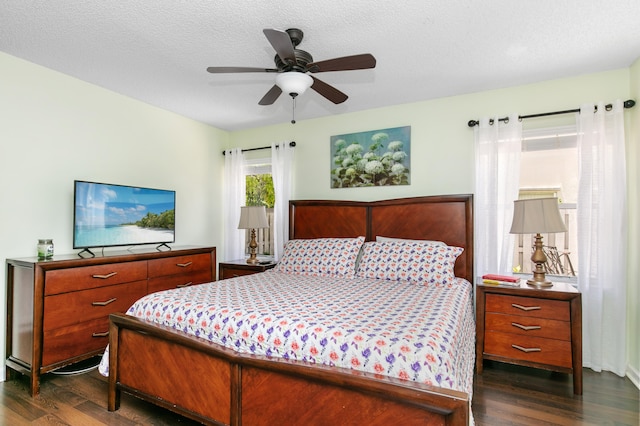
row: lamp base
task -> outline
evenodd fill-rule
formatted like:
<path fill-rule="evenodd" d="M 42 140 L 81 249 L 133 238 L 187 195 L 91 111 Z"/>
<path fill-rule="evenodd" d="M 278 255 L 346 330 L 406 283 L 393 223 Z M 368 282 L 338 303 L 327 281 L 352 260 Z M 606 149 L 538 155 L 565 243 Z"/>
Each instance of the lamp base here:
<path fill-rule="evenodd" d="M 535 265 L 532 279 L 527 280 L 527 285 L 538 288 L 545 288 L 552 287 L 554 284 L 546 279 L 544 265 L 547 261 L 547 258 L 543 250 L 542 237 L 540 233 L 537 233 L 535 237 L 535 249 L 532 255 L 531 260 Z"/>
<path fill-rule="evenodd" d="M 258 264 L 259 260 L 256 256 L 257 241 L 256 240 L 256 232 L 255 228 L 250 230 L 251 234 L 251 238 L 249 246 L 250 257 L 246 260 L 247 264 Z"/>
<path fill-rule="evenodd" d="M 529 286 L 540 288 L 545 288 L 552 287 L 553 283 L 549 281 L 535 281 L 530 279 L 526 281 Z"/>

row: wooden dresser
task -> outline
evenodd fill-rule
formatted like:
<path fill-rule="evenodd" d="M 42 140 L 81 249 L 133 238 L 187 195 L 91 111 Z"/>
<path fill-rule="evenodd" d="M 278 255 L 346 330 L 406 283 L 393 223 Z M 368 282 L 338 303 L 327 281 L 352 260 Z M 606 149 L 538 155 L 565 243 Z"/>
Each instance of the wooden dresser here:
<path fill-rule="evenodd" d="M 216 247 L 190 247 L 161 251 L 150 249 L 141 249 L 133 251 L 112 251 L 89 258 L 81 258 L 77 254 L 57 256 L 49 260 L 39 260 L 35 258 L 7 259 L 7 320 L 6 365 L 7 379 L 11 379 L 17 372 L 30 377 L 30 395 L 38 395 L 40 375 L 102 353 L 108 343 L 109 313 L 125 312 L 133 302 L 146 294 L 171 288 L 215 281 Z"/>
<path fill-rule="evenodd" d="M 512 287 L 482 284 L 477 284 L 476 313 L 476 372 L 482 375 L 484 359 L 573 374 L 573 386 L 575 394 L 582 395 L 582 328 L 581 295 L 570 283 L 554 283 L 553 287 L 542 289 L 531 287 L 524 282 L 518 287 Z"/>

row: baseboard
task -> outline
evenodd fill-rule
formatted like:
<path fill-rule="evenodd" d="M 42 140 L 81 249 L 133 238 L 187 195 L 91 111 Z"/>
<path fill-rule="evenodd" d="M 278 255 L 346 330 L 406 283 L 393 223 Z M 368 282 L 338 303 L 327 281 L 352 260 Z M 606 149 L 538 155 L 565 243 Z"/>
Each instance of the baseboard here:
<path fill-rule="evenodd" d="M 627 367 L 627 371 L 626 375 L 637 388 L 640 389 L 640 372 L 631 366 L 629 364 Z"/>

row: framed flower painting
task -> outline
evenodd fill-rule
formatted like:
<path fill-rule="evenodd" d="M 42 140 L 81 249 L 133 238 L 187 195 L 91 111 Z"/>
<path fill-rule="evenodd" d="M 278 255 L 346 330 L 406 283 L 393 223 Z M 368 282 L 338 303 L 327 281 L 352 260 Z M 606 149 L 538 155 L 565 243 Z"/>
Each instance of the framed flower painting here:
<path fill-rule="evenodd" d="M 410 126 L 400 127 L 331 136 L 331 188 L 339 188 L 402 185 L 410 185 Z"/>

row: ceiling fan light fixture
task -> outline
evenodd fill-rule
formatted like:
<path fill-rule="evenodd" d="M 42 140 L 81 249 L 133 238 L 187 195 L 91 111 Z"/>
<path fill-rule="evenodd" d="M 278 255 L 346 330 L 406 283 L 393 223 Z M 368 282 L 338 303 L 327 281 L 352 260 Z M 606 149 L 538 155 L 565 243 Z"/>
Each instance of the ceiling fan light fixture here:
<path fill-rule="evenodd" d="M 295 71 L 280 73 L 276 78 L 275 84 L 284 92 L 292 96 L 297 95 L 302 95 L 313 83 L 313 79 L 307 74 Z"/>

